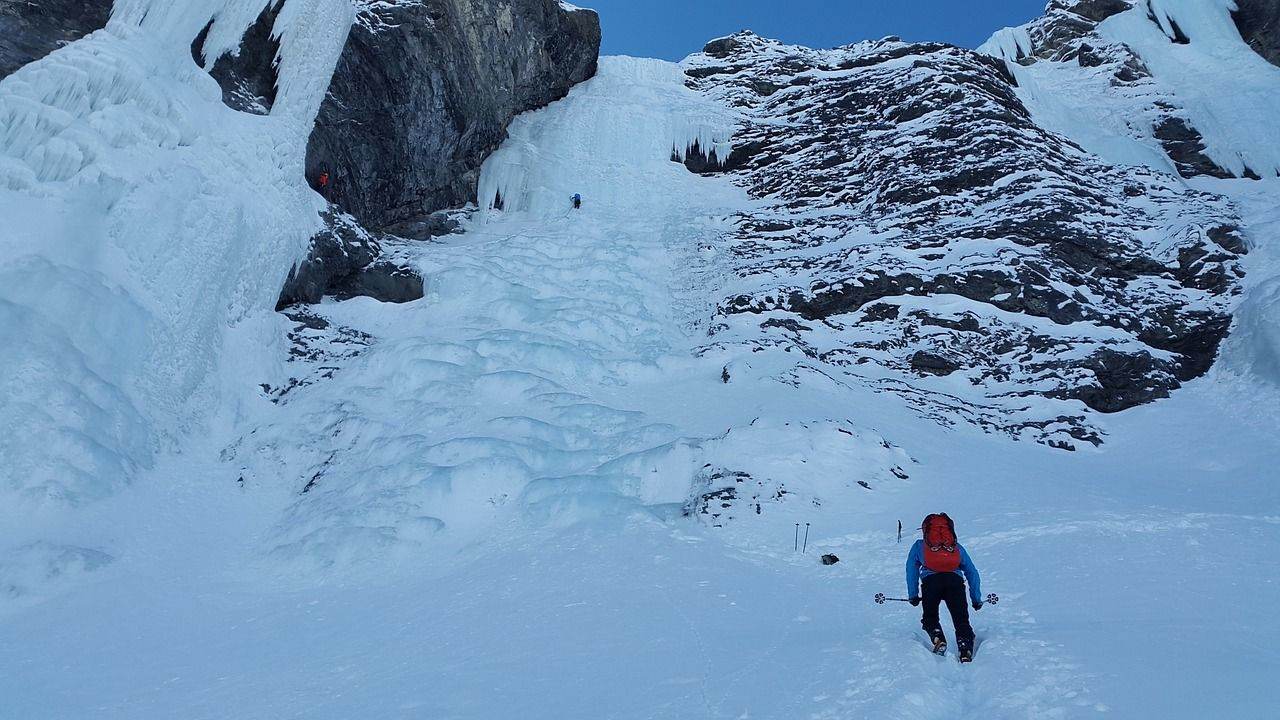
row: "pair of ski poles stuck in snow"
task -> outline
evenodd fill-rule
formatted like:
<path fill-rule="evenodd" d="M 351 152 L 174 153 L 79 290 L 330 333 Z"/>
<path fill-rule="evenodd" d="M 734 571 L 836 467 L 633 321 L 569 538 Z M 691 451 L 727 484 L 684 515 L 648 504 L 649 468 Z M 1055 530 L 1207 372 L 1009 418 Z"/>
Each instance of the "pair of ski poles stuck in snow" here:
<path fill-rule="evenodd" d="M 902 598 L 887 597 L 884 593 L 877 593 L 874 597 L 875 603 L 882 605 L 888 602 L 910 602 L 910 599 Z M 998 595 L 991 593 L 986 596 L 985 604 L 995 605 L 999 603 L 999 599 Z"/>
<path fill-rule="evenodd" d="M 807 541 L 810 527 L 810 523 L 806 522 L 804 525 L 805 529 L 803 541 L 803 546 L 801 546 L 800 535 L 800 523 L 795 523 L 795 545 L 792 550 L 797 550 L 803 553 L 807 552 Z"/>

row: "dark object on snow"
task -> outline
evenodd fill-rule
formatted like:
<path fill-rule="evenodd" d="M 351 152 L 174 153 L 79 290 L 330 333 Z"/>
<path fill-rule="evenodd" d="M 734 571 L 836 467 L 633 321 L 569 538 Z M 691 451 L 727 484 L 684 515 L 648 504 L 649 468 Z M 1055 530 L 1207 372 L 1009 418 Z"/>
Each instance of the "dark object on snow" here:
<path fill-rule="evenodd" d="M 918 351 L 910 360 L 911 368 L 917 372 L 941 376 L 950 375 L 959 369 L 959 365 L 948 359 L 936 354 L 924 351 Z"/>
<path fill-rule="evenodd" d="M 572 198 L 572 205 L 575 210 L 581 208 L 582 202 L 582 196 L 579 194 L 574 194 Z"/>
<path fill-rule="evenodd" d="M 821 561 L 823 565 L 828 566 L 836 564 L 841 561 L 836 555 L 832 554 L 825 554 L 821 556 Z"/>

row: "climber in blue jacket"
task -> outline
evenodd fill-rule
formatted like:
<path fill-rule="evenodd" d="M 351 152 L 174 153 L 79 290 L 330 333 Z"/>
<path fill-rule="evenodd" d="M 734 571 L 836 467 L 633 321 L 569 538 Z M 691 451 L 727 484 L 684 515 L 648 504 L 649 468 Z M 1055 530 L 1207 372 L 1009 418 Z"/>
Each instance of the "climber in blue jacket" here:
<path fill-rule="evenodd" d="M 966 662 L 972 659 L 975 634 L 970 624 L 965 598 L 965 586 L 967 581 L 969 599 L 975 612 L 983 606 L 979 573 L 964 547 L 958 543 L 951 519 L 944 512 L 927 516 L 922 525 L 924 538 L 913 543 L 906 562 L 906 579 L 909 601 L 914 607 L 923 604 L 922 627 L 929 636 L 935 653 L 946 653 L 946 639 L 939 619 L 939 605 L 945 601 L 952 619 L 961 661 Z"/>

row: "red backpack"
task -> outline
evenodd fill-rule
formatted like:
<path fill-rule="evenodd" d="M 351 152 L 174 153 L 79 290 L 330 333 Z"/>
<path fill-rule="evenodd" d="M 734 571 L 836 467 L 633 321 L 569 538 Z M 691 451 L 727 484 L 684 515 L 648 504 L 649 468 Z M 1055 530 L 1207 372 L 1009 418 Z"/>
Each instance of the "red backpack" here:
<path fill-rule="evenodd" d="M 927 515 L 922 524 L 924 559 L 925 567 L 935 573 L 955 572 L 961 565 L 960 548 L 956 537 L 952 520 L 944 513 Z"/>

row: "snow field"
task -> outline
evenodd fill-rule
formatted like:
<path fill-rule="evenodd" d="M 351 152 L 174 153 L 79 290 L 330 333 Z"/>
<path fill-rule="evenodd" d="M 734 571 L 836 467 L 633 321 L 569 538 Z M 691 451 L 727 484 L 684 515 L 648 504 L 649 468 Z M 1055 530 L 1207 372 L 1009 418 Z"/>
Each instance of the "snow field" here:
<path fill-rule="evenodd" d="M 1275 672 L 1277 633 L 1263 615 L 1280 597 L 1256 561 L 1279 552 L 1275 393 L 1236 373 L 1215 373 L 1163 402 L 1106 419 L 1107 444 L 1072 454 L 922 417 L 873 385 L 846 385 L 788 352 L 707 348 L 705 320 L 732 280 L 720 235 L 746 196 L 726 181 L 692 176 L 669 155 L 705 129 L 722 138 L 720 118 L 683 90 L 675 65 L 615 58 L 562 102 L 522 118 L 482 179 L 482 201 L 502 191 L 507 211 L 480 215 L 462 236 L 405 248 L 426 278 L 426 298 L 396 307 L 359 299 L 315 309 L 329 324 L 370 334 L 373 344 L 317 373 L 332 375 L 271 402 L 255 385 L 281 386 L 308 368 L 282 362 L 282 320 L 249 316 L 231 327 L 214 383 L 240 392 L 223 398 L 208 430 L 130 485 L 82 509 L 5 523 L 0 547 L 21 547 L 0 565 L 0 715 L 18 718 L 654 718 L 932 718 L 1267 717 L 1257 688 Z M 924 648 L 913 608 L 872 604 L 873 593 L 903 594 L 902 563 L 920 517 L 945 508 L 1001 604 L 977 612 L 978 662 L 965 668 Z M 793 552 L 795 526 L 810 523 L 808 553 Z M 843 559 L 829 569 L 816 562 L 827 551 Z M 569 211 L 572 192 L 584 194 L 584 210 Z M 1260 195 L 1249 216 L 1268 213 Z"/>
<path fill-rule="evenodd" d="M 673 145 L 684 144 L 707 104 L 681 86 L 676 66 L 655 61 L 605 60 L 600 74 L 551 110 L 518 119 L 508 144 L 486 163 L 480 192 L 504 196 L 506 211 L 482 213 L 463 236 L 449 243 L 424 246 L 414 259 L 426 279 L 426 299 L 395 309 L 362 299 L 320 308 L 327 320 L 377 335 L 378 342 L 333 382 L 302 390 L 254 422 L 254 430 L 228 453 L 253 482 L 313 489 L 296 498 L 276 529 L 274 556 L 316 567 L 362 561 L 369 556 L 416 554 L 429 542 L 460 543 L 527 513 L 558 522 L 646 506 L 680 508 L 689 497 L 691 480 L 700 468 L 701 439 L 631 408 L 665 373 L 686 366 L 715 298 L 698 282 L 715 283 L 713 243 L 724 215 L 744 201 L 739 190 L 696 177 L 670 159 Z M 568 200 L 575 191 L 585 195 L 584 210 L 573 213 Z"/>

